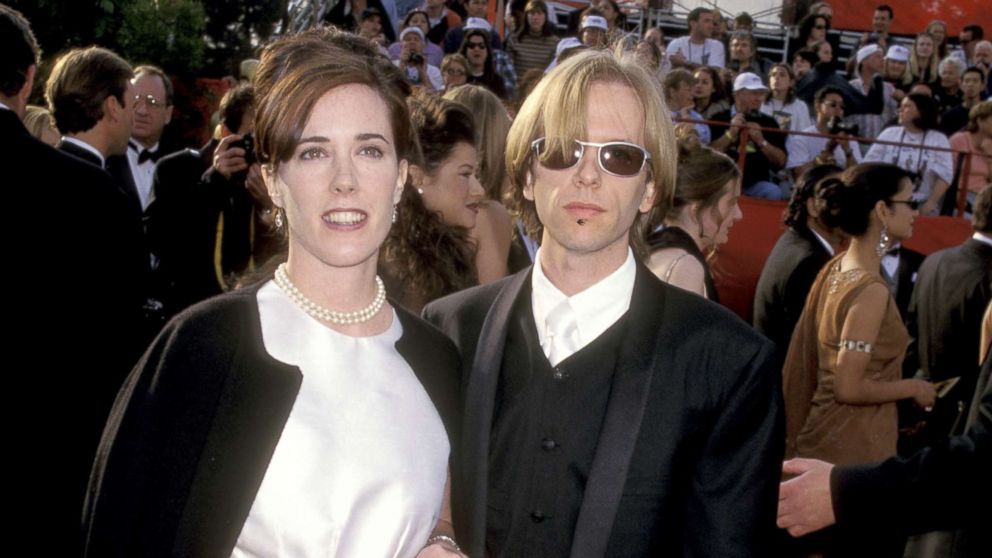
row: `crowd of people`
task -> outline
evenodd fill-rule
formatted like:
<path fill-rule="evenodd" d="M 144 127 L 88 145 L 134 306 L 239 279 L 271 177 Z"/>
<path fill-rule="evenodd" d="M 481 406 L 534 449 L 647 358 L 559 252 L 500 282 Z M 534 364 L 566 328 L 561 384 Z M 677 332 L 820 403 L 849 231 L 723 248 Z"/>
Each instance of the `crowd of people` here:
<path fill-rule="evenodd" d="M 985 554 L 992 441 L 992 175 L 992 47 L 977 24 L 962 29 L 955 49 L 946 25 L 935 20 L 907 47 L 889 33 L 893 9 L 878 5 L 866 34 L 849 54 L 831 31 L 831 6 L 817 1 L 797 26 L 787 62 L 764 58 L 747 13 L 726 24 L 719 11 L 701 7 L 687 14 L 687 35 L 666 40 L 660 27 L 633 34 L 617 1 L 601 0 L 561 21 L 545 1 L 509 2 L 502 35 L 490 1 L 341 1 L 323 16 L 328 25 L 270 40 L 220 101 L 209 142 L 170 153 L 161 143 L 174 111 L 173 79 L 153 64 L 134 65 L 101 46 L 71 48 L 55 57 L 44 83 L 45 107 L 29 105 L 42 57 L 28 22 L 16 11 L 0 4 L 0 121 L 22 234 L 14 255 L 27 271 L 14 299 L 15 346 L 42 369 L 17 374 L 16 393 L 44 393 L 49 414 L 20 429 L 14 444 L 29 456 L 16 474 L 39 480 L 38 463 L 58 463 L 58 477 L 27 483 L 15 501 L 32 523 L 43 517 L 59 554 L 94 556 L 654 556 L 901 556 L 908 535 L 944 528 L 938 547 Z M 741 196 L 788 200 L 783 232 L 761 270 L 750 325 L 719 305 L 717 258 L 742 216 Z M 964 243 L 924 256 L 907 248 L 917 216 L 949 213 L 959 200 L 974 232 Z M 956 513 L 912 512 L 952 500 Z"/>

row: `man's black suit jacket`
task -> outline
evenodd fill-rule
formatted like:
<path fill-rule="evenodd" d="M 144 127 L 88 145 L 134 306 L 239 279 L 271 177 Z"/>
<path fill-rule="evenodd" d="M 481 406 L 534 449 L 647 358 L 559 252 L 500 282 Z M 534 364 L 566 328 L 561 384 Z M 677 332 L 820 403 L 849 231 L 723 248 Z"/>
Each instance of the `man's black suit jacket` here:
<path fill-rule="evenodd" d="M 808 293 L 818 273 L 832 256 L 823 245 L 807 227 L 797 229 L 789 228 L 779 238 L 764 265 L 756 287 L 753 309 L 753 325 L 756 330 L 773 341 L 778 348 L 780 358 L 784 359 L 796 324 L 803 310 Z"/>
<path fill-rule="evenodd" d="M 46 554 L 73 556 L 86 482 L 101 431 L 119 387 L 142 348 L 134 347 L 133 336 L 139 318 L 134 246 L 135 223 L 127 217 L 126 201 L 103 170 L 44 144 L 30 135 L 14 112 L 0 108 L 0 136 L 5 140 L 0 155 L 0 167 L 4 168 L 3 186 L 12 210 L 8 212 L 11 255 L 8 260 L 9 286 L 4 308 L 9 363 L 6 378 L 7 394 L 30 400 L 17 411 L 18 420 L 10 429 L 15 482 L 13 507 L 18 510 L 11 530 L 23 534 L 32 528 L 44 524 Z"/>
<path fill-rule="evenodd" d="M 571 556 L 761 556 L 774 527 L 784 438 L 780 375 L 774 364 L 774 346 L 726 310 L 702 298 L 662 283 L 644 265 L 638 265 L 626 336 L 623 341 L 601 431 L 597 433 L 597 447 L 571 543 Z M 443 330 L 462 352 L 464 413 L 460 456 L 452 473 L 454 518 L 459 540 L 470 556 L 483 556 L 486 522 L 488 469 L 500 465 L 489 463 L 489 445 L 495 398 L 508 324 L 514 305 L 532 275 L 530 268 L 503 280 L 451 295 L 426 306 L 424 316 Z"/>

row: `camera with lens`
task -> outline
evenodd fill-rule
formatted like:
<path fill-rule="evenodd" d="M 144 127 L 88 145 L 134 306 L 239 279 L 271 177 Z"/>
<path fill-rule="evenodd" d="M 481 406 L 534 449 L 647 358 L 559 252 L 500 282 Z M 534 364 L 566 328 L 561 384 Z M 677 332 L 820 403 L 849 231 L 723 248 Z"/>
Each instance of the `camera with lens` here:
<path fill-rule="evenodd" d="M 254 138 L 252 133 L 245 133 L 241 140 L 232 143 L 231 146 L 241 148 L 245 151 L 244 158 L 246 162 L 249 166 L 256 162 L 254 143 Z"/>
<path fill-rule="evenodd" d="M 835 135 L 840 133 L 844 133 L 851 136 L 857 136 L 859 131 L 858 125 L 853 123 L 849 123 L 838 117 L 832 117 L 828 122 L 828 134 Z"/>
<path fill-rule="evenodd" d="M 409 64 L 415 65 L 419 66 L 419 65 L 423 64 L 424 60 L 425 60 L 422 54 L 414 52 L 409 55 Z"/>

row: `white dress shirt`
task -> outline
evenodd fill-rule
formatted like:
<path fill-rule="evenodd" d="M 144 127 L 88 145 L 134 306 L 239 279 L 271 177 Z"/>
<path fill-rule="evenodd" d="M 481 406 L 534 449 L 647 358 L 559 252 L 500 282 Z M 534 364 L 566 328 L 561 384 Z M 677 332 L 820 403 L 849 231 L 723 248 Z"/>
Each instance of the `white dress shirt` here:
<path fill-rule="evenodd" d="M 619 268 L 603 279 L 581 292 L 569 297 L 555 287 L 543 272 L 541 264 L 541 249 L 538 250 L 532 275 L 532 309 L 541 347 L 545 347 L 549 333 L 546 321 L 550 313 L 566 300 L 570 306 L 577 323 L 577 341 L 570 352 L 559 356 L 558 361 L 563 360 L 576 352 L 597 338 L 626 313 L 630 306 L 636 273 L 636 265 L 632 251 L 628 248 L 627 258 Z M 549 352 L 545 349 L 546 357 Z"/>
<path fill-rule="evenodd" d="M 156 162 L 149 158 L 139 165 L 138 160 L 141 151 L 146 151 L 156 152 L 160 146 L 158 142 L 151 147 L 147 149 L 142 145 L 131 140 L 126 152 L 131 174 L 141 202 L 142 210 L 146 209 L 153 199 L 152 185 L 153 187 L 153 178 Z"/>

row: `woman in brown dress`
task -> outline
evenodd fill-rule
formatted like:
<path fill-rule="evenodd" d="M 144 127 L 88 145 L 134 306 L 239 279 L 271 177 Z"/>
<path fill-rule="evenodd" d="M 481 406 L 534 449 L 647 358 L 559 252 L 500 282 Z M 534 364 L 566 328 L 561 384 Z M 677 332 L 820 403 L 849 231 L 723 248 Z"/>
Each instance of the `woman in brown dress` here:
<path fill-rule="evenodd" d="M 849 168 L 840 178 L 828 179 L 816 203 L 821 204 L 821 217 L 828 226 L 839 228 L 852 237 L 848 250 L 834 257 L 817 276 L 793 336 L 783 372 L 787 428 L 787 457 L 811 457 L 838 464 L 864 463 L 883 459 L 896 454 L 897 430 L 896 400 L 911 399 L 926 409 L 934 404 L 935 387 L 927 381 L 901 378 L 901 367 L 909 337 L 884 279 L 880 275 L 880 259 L 890 244 L 910 238 L 918 204 L 912 200 L 912 183 L 907 172 L 891 164 L 871 163 Z"/>

